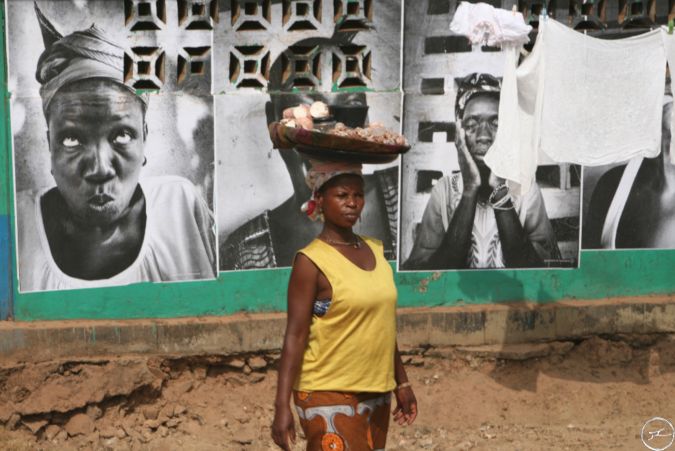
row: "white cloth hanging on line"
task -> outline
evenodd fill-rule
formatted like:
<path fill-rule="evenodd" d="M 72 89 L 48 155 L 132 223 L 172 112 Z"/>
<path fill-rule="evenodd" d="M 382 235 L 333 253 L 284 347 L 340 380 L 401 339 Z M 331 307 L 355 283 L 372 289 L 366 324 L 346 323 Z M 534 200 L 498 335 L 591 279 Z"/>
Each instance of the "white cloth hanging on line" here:
<path fill-rule="evenodd" d="M 518 54 L 508 54 L 500 101 L 498 131 L 493 145 L 486 155 L 485 161 L 495 174 L 509 181 L 515 191 L 526 192 L 533 182 L 537 165 L 546 157 L 556 163 L 572 163 L 594 166 L 627 161 L 635 156 L 654 157 L 660 152 L 662 106 L 666 59 L 664 41 L 659 30 L 620 40 L 603 40 L 581 34 L 553 20 L 541 20 L 537 40 L 530 56 L 516 69 Z"/>
<path fill-rule="evenodd" d="M 486 44 L 490 46 L 501 46 L 505 44 L 523 45 L 529 41 L 529 33 L 533 28 L 524 22 L 522 14 L 496 8 L 486 3 L 478 3 L 474 4 L 464 1 L 457 7 L 450 26 L 450 30 L 457 34 L 465 36 L 474 44 Z"/>

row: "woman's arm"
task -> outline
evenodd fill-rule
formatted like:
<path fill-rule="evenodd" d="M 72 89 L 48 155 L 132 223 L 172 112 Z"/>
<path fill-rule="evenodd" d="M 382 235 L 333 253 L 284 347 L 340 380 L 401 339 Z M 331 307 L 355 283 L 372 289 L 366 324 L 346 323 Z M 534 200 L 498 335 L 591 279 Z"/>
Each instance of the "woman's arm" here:
<path fill-rule="evenodd" d="M 464 190 L 460 201 L 453 215 L 446 233 L 439 247 L 429 260 L 426 267 L 419 269 L 461 269 L 466 267 L 467 256 L 471 246 L 471 234 L 475 217 L 478 196 L 477 190 L 472 188 Z"/>
<path fill-rule="evenodd" d="M 545 264 L 537 253 L 522 225 L 511 200 L 510 200 L 503 206 L 508 210 L 495 210 L 494 212 L 506 267 L 511 268 L 530 268 L 541 267 Z"/>
<path fill-rule="evenodd" d="M 395 378 L 397 387 L 394 391 L 397 401 L 397 406 L 393 412 L 394 420 L 400 425 L 404 424 L 409 425 L 413 423 L 417 415 L 417 402 L 412 387 L 409 383 L 407 375 L 400 356 L 398 345 L 396 345 L 394 357 L 394 362 Z"/>
<path fill-rule="evenodd" d="M 454 211 L 447 230 L 444 235 L 440 245 L 420 269 L 460 269 L 465 268 L 468 254 L 471 247 L 471 238 L 478 199 L 478 191 L 482 184 L 483 176 L 467 146 L 465 132 L 457 121 L 456 145 L 458 159 L 463 185 L 463 192 L 459 203 Z"/>
<path fill-rule="evenodd" d="M 310 259 L 302 254 L 298 254 L 294 263 L 288 287 L 288 302 L 287 325 L 278 373 L 277 389 L 275 403 L 275 415 L 272 427 L 272 436 L 276 444 L 285 450 L 290 450 L 289 441 L 295 442 L 295 429 L 293 417 L 290 408 L 290 400 L 292 387 L 301 367 L 303 353 L 306 346 L 312 315 L 312 305 L 317 293 L 317 281 L 319 272 Z"/>
<path fill-rule="evenodd" d="M 608 211 L 616 192 L 626 166 L 619 166 L 611 169 L 604 173 L 599 179 L 592 193 L 587 211 L 584 212 L 583 216 L 584 224 L 582 230 L 582 249 L 598 249 L 602 248 L 602 232 Z"/>

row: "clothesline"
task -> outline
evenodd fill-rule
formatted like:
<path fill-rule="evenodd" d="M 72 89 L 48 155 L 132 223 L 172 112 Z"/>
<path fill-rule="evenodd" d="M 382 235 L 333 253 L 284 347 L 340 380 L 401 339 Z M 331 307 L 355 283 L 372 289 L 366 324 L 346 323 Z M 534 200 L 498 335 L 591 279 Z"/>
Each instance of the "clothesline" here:
<path fill-rule="evenodd" d="M 621 39 L 636 36 L 653 30 L 661 26 L 656 26 L 651 28 L 633 28 L 629 29 L 617 28 L 609 28 L 602 30 L 575 30 L 577 31 L 591 37 L 610 40 L 617 39 Z M 529 33 L 530 42 L 533 46 L 539 31 L 536 29 Z"/>
<path fill-rule="evenodd" d="M 629 29 L 617 28 L 609 28 L 602 30 L 575 30 L 578 32 L 588 36 L 600 39 L 609 40 L 623 39 L 640 35 L 641 34 L 647 33 L 657 28 L 659 26 L 652 28 L 633 28 Z M 538 29 L 533 29 L 528 35 L 530 41 L 524 45 L 524 50 L 531 51 L 536 41 L 539 31 Z"/>

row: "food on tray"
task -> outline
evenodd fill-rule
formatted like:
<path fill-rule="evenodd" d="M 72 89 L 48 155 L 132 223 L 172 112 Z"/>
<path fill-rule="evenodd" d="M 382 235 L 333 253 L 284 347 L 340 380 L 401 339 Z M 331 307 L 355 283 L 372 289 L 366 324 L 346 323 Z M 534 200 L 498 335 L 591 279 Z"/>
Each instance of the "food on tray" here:
<path fill-rule="evenodd" d="M 320 131 L 324 133 L 356 140 L 363 140 L 380 144 L 406 146 L 408 145 L 407 141 L 403 135 L 389 130 L 381 123 L 377 122 L 371 124 L 366 127 L 351 128 L 339 122 L 328 127 L 323 125 Z M 327 119 L 330 119 L 330 114 L 329 107 L 323 102 L 317 101 L 310 105 L 304 104 L 293 107 L 286 108 L 283 112 L 283 119 L 279 122 L 286 127 L 296 127 L 308 130 L 314 130 L 315 126 L 314 122 L 325 124 Z"/>
<path fill-rule="evenodd" d="M 287 127 L 300 127 L 309 130 L 313 130 L 313 121 L 310 112 L 310 105 L 299 105 L 299 106 L 288 108 L 283 111 L 283 118 L 280 122 Z"/>
<path fill-rule="evenodd" d="M 330 116 L 328 105 L 323 102 L 317 101 L 312 104 L 309 109 L 311 117 L 314 119 L 324 119 Z"/>
<path fill-rule="evenodd" d="M 337 123 L 333 129 L 328 132 L 329 133 L 338 136 L 390 145 L 397 145 L 404 146 L 408 144 L 404 136 L 396 132 L 386 129 L 384 125 L 376 121 L 365 128 L 358 127 L 356 128 L 350 128 L 341 123 Z"/>

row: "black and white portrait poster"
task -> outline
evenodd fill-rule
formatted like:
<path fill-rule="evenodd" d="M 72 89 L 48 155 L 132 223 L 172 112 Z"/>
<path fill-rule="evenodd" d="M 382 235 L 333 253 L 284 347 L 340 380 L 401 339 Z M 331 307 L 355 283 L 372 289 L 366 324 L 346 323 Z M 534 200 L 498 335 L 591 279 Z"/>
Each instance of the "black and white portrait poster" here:
<path fill-rule="evenodd" d="M 583 211 L 584 224 L 582 234 L 582 244 L 584 249 L 675 249 L 675 211 L 673 206 L 675 197 L 675 163 L 671 156 L 671 128 L 673 101 L 670 86 L 666 86 L 663 104 L 661 147 L 661 153 L 654 158 L 636 157 L 622 164 L 584 168 Z"/>
<path fill-rule="evenodd" d="M 540 268 L 577 267 L 579 253 L 580 167 L 572 165 L 539 165 L 536 175 L 536 184 L 524 194 L 510 193 L 504 182 L 493 174 L 482 159 L 494 141 L 499 123 L 499 102 L 505 55 L 499 49 L 471 44 L 466 37 L 452 34 L 450 24 L 458 2 L 423 1 L 405 1 L 404 48 L 404 133 L 413 147 L 402 159 L 399 270 L 449 270 L 505 268 Z"/>
<path fill-rule="evenodd" d="M 187 26 L 199 18 L 185 16 L 173 1 L 161 10 L 131 2 L 95 0 L 6 1 L 9 79 L 14 163 L 19 290 L 23 292 L 111 286 L 140 282 L 201 280 L 216 278 L 217 260 L 213 188 L 214 180 L 213 100 L 211 95 L 210 66 L 211 31 L 201 28 L 193 30 Z"/>
<path fill-rule="evenodd" d="M 226 271 L 290 266 L 297 251 L 310 242 L 321 230 L 322 222 L 312 222 L 300 207 L 313 195 L 305 180 L 309 162 L 294 150 L 273 150 L 267 125 L 280 119 L 285 108 L 321 101 L 327 105 L 336 120 L 354 128 L 377 122 L 399 133 L 401 108 L 400 77 L 401 7 L 400 0 L 379 1 L 293 2 L 272 2 L 269 9 L 261 8 L 247 13 L 242 9 L 220 8 L 220 20 L 233 26 L 214 36 L 218 56 L 215 66 L 214 89 L 221 94 L 216 101 L 217 185 L 220 269 Z M 396 259 L 398 203 L 398 166 L 395 162 L 384 165 L 364 165 L 365 207 L 355 231 L 381 240 L 388 260 Z"/>

